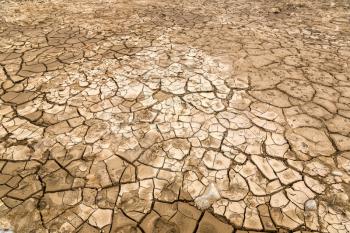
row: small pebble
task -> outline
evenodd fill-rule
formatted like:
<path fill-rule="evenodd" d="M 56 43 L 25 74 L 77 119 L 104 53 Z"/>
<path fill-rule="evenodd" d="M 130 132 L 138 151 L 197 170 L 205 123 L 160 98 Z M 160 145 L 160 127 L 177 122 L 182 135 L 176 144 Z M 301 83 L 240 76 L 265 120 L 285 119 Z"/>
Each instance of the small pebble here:
<path fill-rule="evenodd" d="M 87 170 L 87 166 L 84 164 L 82 164 L 79 166 L 79 170 L 83 172 Z"/>
<path fill-rule="evenodd" d="M 333 172 L 332 170 L 332 174 L 335 176 L 341 176 L 344 174 L 342 172 L 338 170 L 334 170 Z"/>
<path fill-rule="evenodd" d="M 308 211 L 313 211 L 317 209 L 317 204 L 315 200 L 311 199 L 309 201 L 308 199 L 305 203 L 305 210 Z"/>
<path fill-rule="evenodd" d="M 278 7 L 274 7 L 270 9 L 270 12 L 276 14 L 280 13 L 281 11 L 282 10 Z"/>

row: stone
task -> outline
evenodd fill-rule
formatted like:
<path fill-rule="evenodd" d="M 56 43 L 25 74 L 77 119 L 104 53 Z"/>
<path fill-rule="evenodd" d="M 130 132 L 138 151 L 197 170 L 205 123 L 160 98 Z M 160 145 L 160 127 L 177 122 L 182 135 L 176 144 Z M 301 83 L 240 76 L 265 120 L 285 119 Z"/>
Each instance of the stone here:
<path fill-rule="evenodd" d="M 199 209 L 207 209 L 216 201 L 221 198 L 221 196 L 219 192 L 214 183 L 210 183 L 206 188 L 204 193 L 202 195 L 195 199 L 195 202 Z"/>
<path fill-rule="evenodd" d="M 270 10 L 271 13 L 277 14 L 281 12 L 281 9 L 278 7 L 272 7 Z"/>
<path fill-rule="evenodd" d="M 315 200 L 311 199 L 309 201 L 308 199 L 305 203 L 305 207 L 304 207 L 306 211 L 313 211 L 317 210 L 317 202 Z"/>

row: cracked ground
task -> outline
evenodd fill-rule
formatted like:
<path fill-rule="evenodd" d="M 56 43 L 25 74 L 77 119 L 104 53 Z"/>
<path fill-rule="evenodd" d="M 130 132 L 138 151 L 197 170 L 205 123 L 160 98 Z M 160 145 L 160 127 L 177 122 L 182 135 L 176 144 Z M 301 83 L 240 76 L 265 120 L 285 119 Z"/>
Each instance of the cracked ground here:
<path fill-rule="evenodd" d="M 350 233 L 350 2 L 346 0 L 275 1 L 249 0 L 75 0 L 14 1 L 1 0 L 0 8 L 0 230 L 21 233 L 71 232 L 90 233 L 100 232 L 129 233 L 190 233 L 297 232 Z"/>

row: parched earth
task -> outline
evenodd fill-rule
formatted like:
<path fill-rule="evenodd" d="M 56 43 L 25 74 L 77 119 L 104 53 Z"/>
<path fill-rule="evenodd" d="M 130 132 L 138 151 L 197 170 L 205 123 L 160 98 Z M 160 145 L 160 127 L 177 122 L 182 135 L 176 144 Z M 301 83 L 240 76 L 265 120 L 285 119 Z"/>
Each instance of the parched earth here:
<path fill-rule="evenodd" d="M 328 232 L 350 233 L 350 2 L 346 0 L 280 0 L 64 0 L 20 1 L 0 0 L 0 232 L 7 230 L 19 233 L 69 232 L 158 233 Z"/>

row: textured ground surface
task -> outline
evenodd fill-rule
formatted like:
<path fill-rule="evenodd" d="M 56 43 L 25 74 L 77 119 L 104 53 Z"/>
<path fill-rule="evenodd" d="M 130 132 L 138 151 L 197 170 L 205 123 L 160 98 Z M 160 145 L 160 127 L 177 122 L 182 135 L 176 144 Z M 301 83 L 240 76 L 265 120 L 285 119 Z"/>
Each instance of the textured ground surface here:
<path fill-rule="evenodd" d="M 290 232 L 350 232 L 350 1 L 313 0 L 309 1 L 207 0 L 119 0 L 105 1 L 87 0 L 15 1 L 0 1 L 0 228 L 22 233 L 64 232 L 173 233 Z"/>

